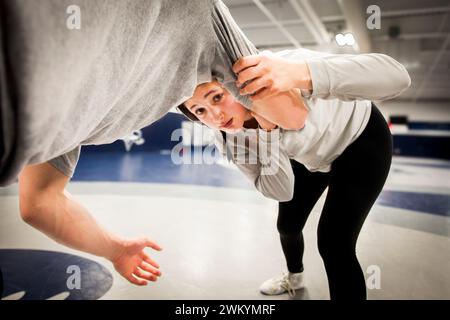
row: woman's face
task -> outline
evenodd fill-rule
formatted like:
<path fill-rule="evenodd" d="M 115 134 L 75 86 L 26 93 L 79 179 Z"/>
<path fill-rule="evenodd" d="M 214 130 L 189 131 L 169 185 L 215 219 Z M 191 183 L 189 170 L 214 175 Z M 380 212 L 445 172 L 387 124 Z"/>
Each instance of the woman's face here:
<path fill-rule="evenodd" d="M 199 120 L 210 128 L 224 131 L 228 133 L 235 133 L 241 130 L 245 121 L 251 119 L 252 117 L 249 110 L 235 100 L 233 96 L 217 81 L 207 83 L 197 86 L 197 87 L 192 98 L 186 101 L 184 104 Z"/>

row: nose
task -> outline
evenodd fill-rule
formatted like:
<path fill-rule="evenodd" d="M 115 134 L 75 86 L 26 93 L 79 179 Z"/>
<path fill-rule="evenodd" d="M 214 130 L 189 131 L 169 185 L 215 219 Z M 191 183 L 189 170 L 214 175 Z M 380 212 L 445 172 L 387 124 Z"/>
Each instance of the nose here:
<path fill-rule="evenodd" d="M 214 116 L 215 122 L 219 123 L 220 125 L 223 121 L 225 117 L 224 114 L 224 113 L 221 109 L 217 108 L 219 109 L 214 110 L 213 114 Z"/>

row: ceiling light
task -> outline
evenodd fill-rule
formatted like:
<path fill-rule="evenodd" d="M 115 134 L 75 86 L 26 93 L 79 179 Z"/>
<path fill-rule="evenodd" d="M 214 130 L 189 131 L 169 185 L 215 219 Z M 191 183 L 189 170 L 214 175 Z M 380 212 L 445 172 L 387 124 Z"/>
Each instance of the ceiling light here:
<path fill-rule="evenodd" d="M 339 33 L 335 35 L 335 39 L 338 45 L 341 46 L 345 46 L 346 44 L 346 37 L 341 33 Z"/>
<path fill-rule="evenodd" d="M 356 42 L 354 37 L 352 33 L 347 33 L 345 34 L 339 33 L 335 35 L 335 39 L 338 45 L 341 46 L 354 46 Z"/>

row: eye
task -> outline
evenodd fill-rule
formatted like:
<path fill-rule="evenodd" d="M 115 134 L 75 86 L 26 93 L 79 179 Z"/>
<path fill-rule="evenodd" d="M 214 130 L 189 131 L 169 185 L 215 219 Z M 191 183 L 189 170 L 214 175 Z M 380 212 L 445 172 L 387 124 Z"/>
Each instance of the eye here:
<path fill-rule="evenodd" d="M 199 108 L 197 109 L 196 109 L 194 113 L 196 114 L 194 115 L 200 116 L 204 113 L 205 109 L 203 108 Z"/>
<path fill-rule="evenodd" d="M 213 100 L 215 103 L 220 102 L 221 98 L 222 100 L 223 94 L 223 93 L 219 94 L 214 95 Z"/>

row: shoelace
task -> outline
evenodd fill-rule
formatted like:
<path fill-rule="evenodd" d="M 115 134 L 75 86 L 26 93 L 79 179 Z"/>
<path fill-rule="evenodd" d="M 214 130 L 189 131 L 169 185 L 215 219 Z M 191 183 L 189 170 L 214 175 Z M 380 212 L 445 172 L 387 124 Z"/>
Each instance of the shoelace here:
<path fill-rule="evenodd" d="M 289 280 L 289 276 L 288 274 L 284 274 L 282 279 L 281 280 L 281 287 L 285 289 L 287 289 L 286 290 L 288 294 L 291 298 L 294 298 L 295 296 L 296 291 L 295 290 L 292 286 Z"/>

